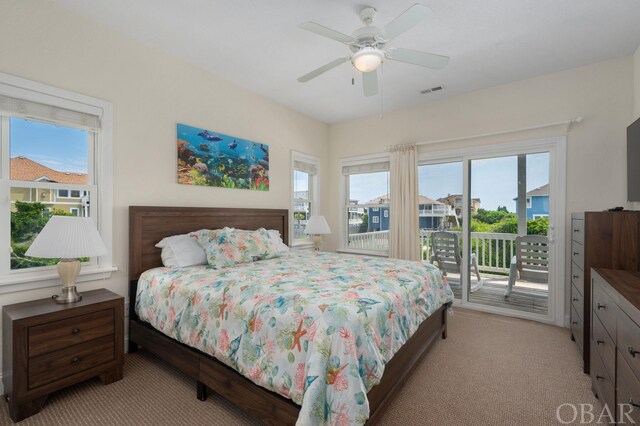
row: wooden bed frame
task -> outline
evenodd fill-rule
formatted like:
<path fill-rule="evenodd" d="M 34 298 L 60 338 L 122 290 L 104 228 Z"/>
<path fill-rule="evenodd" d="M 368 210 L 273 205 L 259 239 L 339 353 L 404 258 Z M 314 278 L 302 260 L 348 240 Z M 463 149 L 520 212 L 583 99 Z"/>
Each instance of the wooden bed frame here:
<path fill-rule="evenodd" d="M 135 313 L 135 303 L 138 278 L 142 272 L 151 268 L 162 266 L 160 249 L 155 247 L 156 243 L 166 236 L 186 233 L 200 229 L 218 229 L 226 226 L 254 230 L 261 227 L 280 230 L 284 242 L 288 242 L 288 209 L 249 209 L 130 206 L 129 211 L 130 237 L 129 253 L 130 305 L 129 353 L 136 352 L 139 345 L 174 366 L 197 382 L 197 396 L 201 401 L 207 397 L 207 388 L 214 391 L 266 424 L 295 424 L 301 407 L 290 400 L 257 385 L 209 355 L 173 340 L 139 319 Z M 402 385 L 421 357 L 440 335 L 446 340 L 447 326 L 446 306 L 443 306 L 420 325 L 417 331 L 386 365 L 381 382 L 370 390 L 367 396 L 370 406 L 370 416 L 367 424 L 373 424 L 382 416 L 383 408 Z"/>

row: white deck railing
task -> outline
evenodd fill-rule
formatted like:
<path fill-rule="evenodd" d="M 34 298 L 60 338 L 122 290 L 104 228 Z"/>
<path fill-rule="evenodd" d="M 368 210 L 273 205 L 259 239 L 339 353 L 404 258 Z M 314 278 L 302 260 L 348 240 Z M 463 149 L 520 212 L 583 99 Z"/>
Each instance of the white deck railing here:
<path fill-rule="evenodd" d="M 487 272 L 493 272 L 508 273 L 511 259 L 515 253 L 515 248 L 514 241 L 518 234 L 499 233 L 471 232 L 471 251 L 477 255 L 479 270 Z M 388 250 L 388 236 L 389 230 L 349 235 L 349 248 L 356 249 L 374 250 L 383 251 Z M 430 261 L 433 251 L 430 238 L 433 233 L 438 231 L 428 230 L 420 230 L 420 241 L 423 260 Z M 452 231 L 459 236 L 460 247 L 462 247 L 462 232 L 458 231 Z"/>

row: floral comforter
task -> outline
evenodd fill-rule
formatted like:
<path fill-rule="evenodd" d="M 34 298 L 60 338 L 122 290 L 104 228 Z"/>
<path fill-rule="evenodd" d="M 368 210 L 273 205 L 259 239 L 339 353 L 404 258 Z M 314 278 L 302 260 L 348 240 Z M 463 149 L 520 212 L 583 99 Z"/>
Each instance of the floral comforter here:
<path fill-rule="evenodd" d="M 212 355 L 261 386 L 291 399 L 301 407 L 298 425 L 346 425 L 365 423 L 369 415 L 367 392 L 380 381 L 385 365 L 425 319 L 442 305 L 453 300 L 453 293 L 436 267 L 425 263 L 369 257 L 292 251 L 282 257 L 215 270 L 207 266 L 180 268 L 158 268 L 147 271 L 140 277 L 137 290 L 136 311 L 140 318 L 170 337 Z"/>

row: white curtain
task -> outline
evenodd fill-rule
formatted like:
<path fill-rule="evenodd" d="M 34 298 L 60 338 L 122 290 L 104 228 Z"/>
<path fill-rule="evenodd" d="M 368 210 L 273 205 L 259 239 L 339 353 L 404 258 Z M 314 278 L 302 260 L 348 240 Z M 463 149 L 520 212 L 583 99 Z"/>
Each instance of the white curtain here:
<path fill-rule="evenodd" d="M 410 260 L 420 260 L 419 240 L 418 193 L 418 158 L 416 145 L 393 146 L 390 150 L 390 191 L 391 195 L 390 208 L 389 257 Z"/>

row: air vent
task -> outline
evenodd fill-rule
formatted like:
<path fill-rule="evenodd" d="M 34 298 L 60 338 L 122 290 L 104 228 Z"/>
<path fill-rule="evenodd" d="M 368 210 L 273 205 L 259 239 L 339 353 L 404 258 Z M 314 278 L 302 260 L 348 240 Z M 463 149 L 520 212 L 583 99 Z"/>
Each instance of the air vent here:
<path fill-rule="evenodd" d="M 441 86 L 437 86 L 429 89 L 421 90 L 420 93 L 423 94 L 427 94 L 433 92 L 439 91 L 444 89 L 444 87 L 442 84 Z"/>

